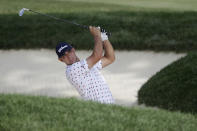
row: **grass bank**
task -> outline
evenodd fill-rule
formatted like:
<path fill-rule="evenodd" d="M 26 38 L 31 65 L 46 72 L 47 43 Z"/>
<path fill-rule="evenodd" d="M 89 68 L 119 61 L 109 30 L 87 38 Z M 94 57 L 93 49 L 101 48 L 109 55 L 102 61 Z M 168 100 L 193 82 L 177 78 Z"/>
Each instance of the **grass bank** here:
<path fill-rule="evenodd" d="M 121 131 L 130 131 L 128 130 L 139 131 L 143 130 L 150 131 L 155 131 L 164 130 L 179 131 L 183 130 L 192 131 L 196 130 L 197 126 L 197 119 L 195 116 L 188 114 L 184 114 L 176 112 L 170 112 L 162 110 L 157 109 L 145 108 L 133 107 L 135 108 L 124 107 L 113 105 L 105 105 L 97 103 L 81 101 L 72 98 L 66 99 L 42 97 L 29 96 L 17 95 L 6 95 L 0 94 L 0 130 L 10 130 L 14 131 L 33 130 L 40 130 L 44 131 L 53 130 L 57 131 L 66 130 L 78 131 L 80 130 L 91 131 L 93 130 L 98 131 L 103 130 L 110 131 L 108 130 Z"/>
<path fill-rule="evenodd" d="M 161 108 L 162 108 L 173 111 L 189 112 L 190 113 L 197 114 L 197 61 L 197 53 L 188 53 L 188 55 L 174 62 L 158 72 L 147 81 L 138 92 L 138 102 L 141 104 L 145 104 L 149 106 L 155 106 Z"/>
<path fill-rule="evenodd" d="M 0 42 L 0 49 L 13 49 L 44 48 L 54 48 L 58 41 L 66 41 L 74 45 L 78 49 L 91 49 L 93 46 L 93 40 L 88 32 L 72 25 L 65 24 L 60 22 L 26 12 L 23 17 L 19 17 L 17 13 L 21 8 L 25 7 L 62 18 L 77 22 L 81 24 L 90 25 L 99 25 L 112 33 L 110 39 L 115 49 L 138 50 L 172 51 L 189 51 L 197 49 L 197 14 L 195 6 L 197 2 L 192 0 L 186 2 L 182 0 L 165 1 L 161 0 L 152 0 L 148 2 L 143 0 L 136 0 L 132 1 L 126 0 L 121 1 L 119 0 L 111 1 L 97 0 L 93 1 L 85 0 L 52 0 L 36 0 L 36 2 L 32 0 L 27 1 L 21 0 L 13 0 L 9 1 L 5 0 L 1 0 L 0 5 L 0 29 L 1 27 L 0 34 L 1 37 Z"/>

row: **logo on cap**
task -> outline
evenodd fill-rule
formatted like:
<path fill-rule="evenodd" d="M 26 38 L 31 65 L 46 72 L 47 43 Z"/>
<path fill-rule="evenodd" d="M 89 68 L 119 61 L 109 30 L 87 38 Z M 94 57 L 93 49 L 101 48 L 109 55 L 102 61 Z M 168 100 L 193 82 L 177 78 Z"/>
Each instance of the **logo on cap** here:
<path fill-rule="evenodd" d="M 62 50 L 68 47 L 67 45 L 66 45 L 62 47 L 58 50 L 58 51 L 60 54 Z"/>
<path fill-rule="evenodd" d="M 57 44 L 56 47 L 56 54 L 57 54 L 59 58 L 63 56 L 64 54 L 65 56 L 65 52 L 70 51 L 72 48 L 73 47 L 69 44 L 65 42 L 61 42 Z"/>

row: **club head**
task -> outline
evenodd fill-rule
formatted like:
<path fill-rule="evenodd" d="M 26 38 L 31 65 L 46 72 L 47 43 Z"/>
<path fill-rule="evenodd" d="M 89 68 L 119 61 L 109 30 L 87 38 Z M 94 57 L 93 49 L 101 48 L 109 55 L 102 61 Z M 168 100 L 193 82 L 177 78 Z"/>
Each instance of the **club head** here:
<path fill-rule="evenodd" d="M 23 15 L 25 10 L 28 11 L 30 10 L 26 8 L 22 8 L 19 12 L 19 16 L 22 16 Z"/>

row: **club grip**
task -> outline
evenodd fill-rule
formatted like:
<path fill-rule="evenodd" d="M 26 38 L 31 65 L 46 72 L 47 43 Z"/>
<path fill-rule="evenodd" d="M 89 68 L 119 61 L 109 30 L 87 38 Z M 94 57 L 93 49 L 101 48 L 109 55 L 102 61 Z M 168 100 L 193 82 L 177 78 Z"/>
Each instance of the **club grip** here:
<path fill-rule="evenodd" d="M 108 32 L 105 34 L 109 37 L 112 35 L 110 34 L 112 33 Z"/>

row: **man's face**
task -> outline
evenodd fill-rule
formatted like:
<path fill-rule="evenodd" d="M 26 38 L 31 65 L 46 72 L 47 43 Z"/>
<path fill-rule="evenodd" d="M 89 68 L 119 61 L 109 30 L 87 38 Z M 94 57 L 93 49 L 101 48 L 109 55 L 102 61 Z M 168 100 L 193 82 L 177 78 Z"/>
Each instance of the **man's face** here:
<path fill-rule="evenodd" d="M 65 55 L 58 59 L 61 61 L 67 64 L 68 65 L 70 65 L 76 62 L 77 58 L 76 54 L 75 53 L 75 49 L 73 48 L 69 51 L 67 51 L 66 50 Z"/>

